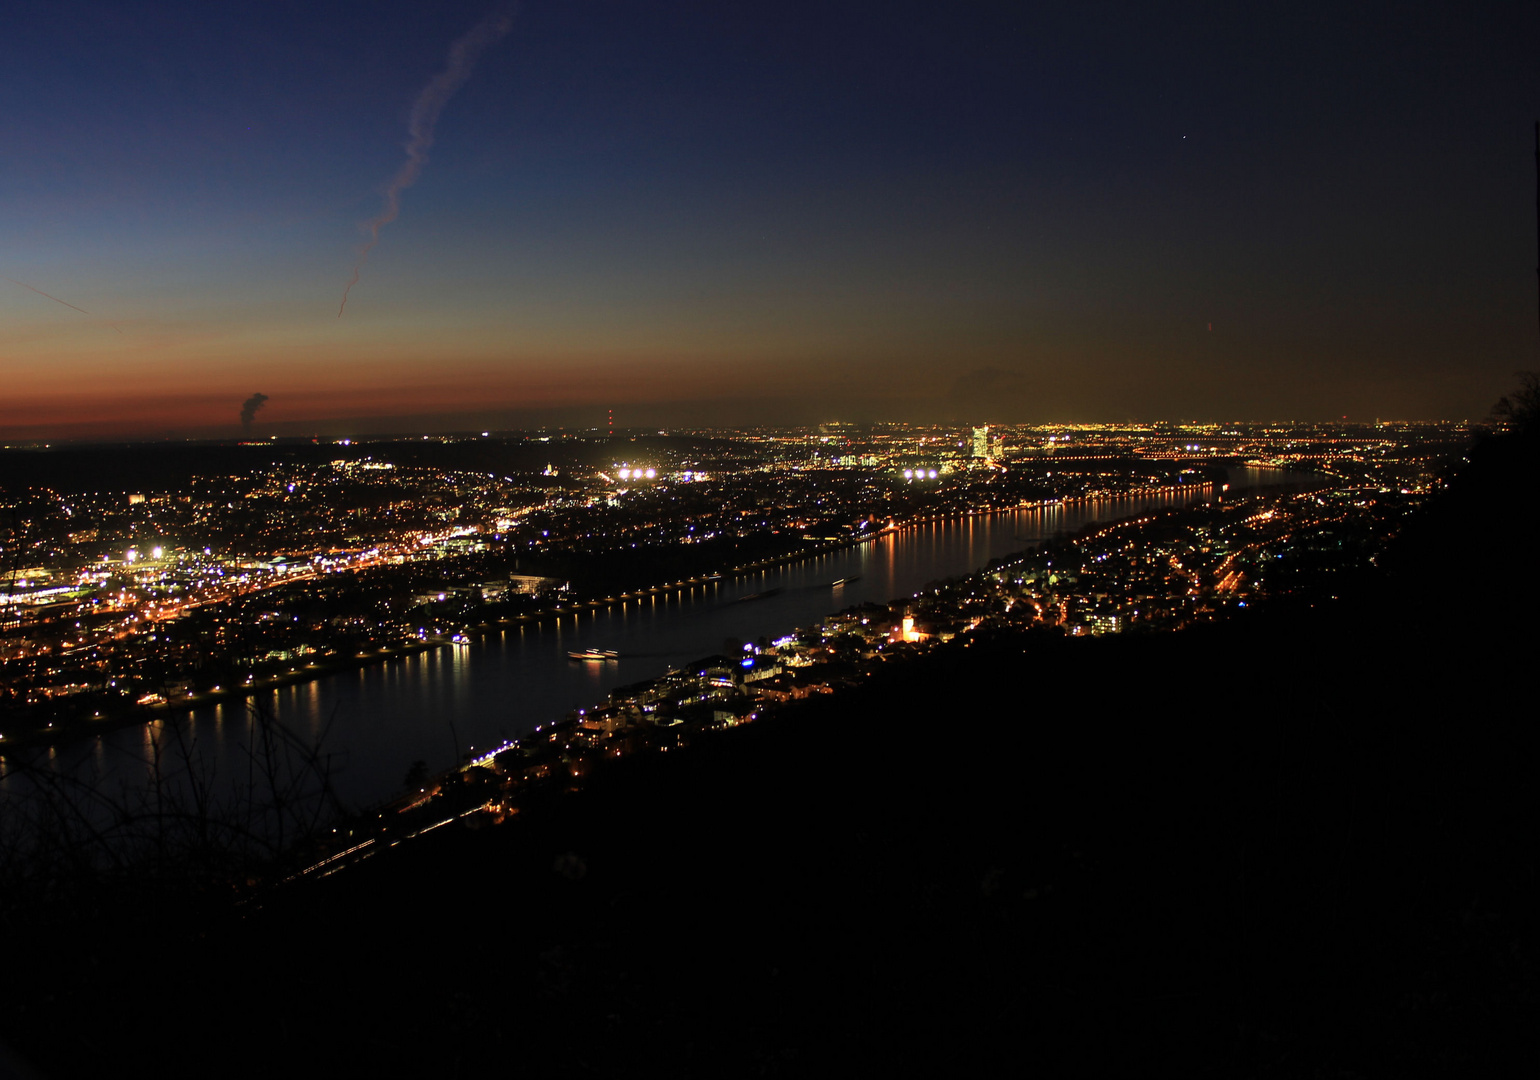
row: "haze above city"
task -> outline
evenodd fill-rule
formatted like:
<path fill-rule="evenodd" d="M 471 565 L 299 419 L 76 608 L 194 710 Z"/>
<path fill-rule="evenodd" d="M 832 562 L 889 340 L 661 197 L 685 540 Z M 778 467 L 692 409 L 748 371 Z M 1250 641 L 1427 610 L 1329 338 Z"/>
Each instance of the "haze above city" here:
<path fill-rule="evenodd" d="M 1011 6 L 526 3 L 516 10 L 480 3 L 335 5 L 62 3 L 10 13 L 0 53 L 6 153 L 0 165 L 0 366 L 7 375 L 0 438 L 237 436 L 242 401 L 264 394 L 256 435 L 542 426 L 655 425 L 895 420 L 1015 423 L 1158 419 L 1477 419 L 1534 359 L 1531 115 L 1540 77 L 1531 57 L 1540 16 L 1524 7 L 1265 5 L 1242 9 L 1098 5 L 1055 13 Z M 357 265 L 372 221 L 379 241 Z"/>

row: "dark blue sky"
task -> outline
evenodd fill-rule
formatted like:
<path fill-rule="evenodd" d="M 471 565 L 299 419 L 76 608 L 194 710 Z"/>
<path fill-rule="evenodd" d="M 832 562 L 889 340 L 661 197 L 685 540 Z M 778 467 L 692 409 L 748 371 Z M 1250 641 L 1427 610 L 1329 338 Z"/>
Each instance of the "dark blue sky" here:
<path fill-rule="evenodd" d="M 443 110 L 428 163 L 365 264 L 342 319 L 335 314 L 367 222 L 402 162 L 409 108 L 456 41 L 492 9 L 487 3 L 48 4 L 10 11 L 0 47 L 0 273 L 66 303 L 0 280 L 0 359 L 11 385 L 0 428 L 15 435 L 228 425 L 250 391 L 268 393 L 271 423 L 439 416 L 435 423 L 585 416 L 612 404 L 637 422 L 900 416 L 1006 421 L 1175 417 L 1478 416 L 1536 356 L 1532 121 L 1540 110 L 1540 15 L 1532 5 L 1020 5 L 530 2 Z"/>

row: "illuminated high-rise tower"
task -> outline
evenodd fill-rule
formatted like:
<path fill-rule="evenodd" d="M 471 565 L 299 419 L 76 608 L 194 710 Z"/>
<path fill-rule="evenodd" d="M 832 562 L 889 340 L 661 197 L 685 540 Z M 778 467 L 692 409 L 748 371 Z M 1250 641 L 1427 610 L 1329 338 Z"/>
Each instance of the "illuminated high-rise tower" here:
<path fill-rule="evenodd" d="M 982 459 L 989 456 L 988 426 L 974 427 L 971 433 L 971 458 Z"/>

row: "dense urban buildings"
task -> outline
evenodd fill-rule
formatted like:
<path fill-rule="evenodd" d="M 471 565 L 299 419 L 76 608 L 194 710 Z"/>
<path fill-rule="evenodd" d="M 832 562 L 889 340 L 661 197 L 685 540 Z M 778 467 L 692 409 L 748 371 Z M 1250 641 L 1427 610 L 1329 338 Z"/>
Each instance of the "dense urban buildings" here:
<path fill-rule="evenodd" d="M 174 705 L 230 695 L 472 635 L 487 625 L 612 603 L 618 598 L 864 541 L 924 520 L 1169 490 L 1189 491 L 1218 516 L 1187 524 L 1178 515 L 1120 528 L 1131 541 L 1065 573 L 1038 573 L 1052 593 L 1020 597 L 1033 618 L 1075 634 L 1183 624 L 1224 596 L 1239 602 L 1279 573 L 1253 565 L 1258 550 L 1292 561 L 1332 521 L 1358 545 L 1365 518 L 1388 530 L 1398 513 L 1431 489 L 1466 437 L 1455 425 L 1101 425 L 947 428 L 829 423 L 811 429 L 626 433 L 473 434 L 406 441 L 304 440 L 145 449 L 112 466 L 110 451 L 7 448 L 13 475 L 51 478 L 48 484 L 13 485 L 4 495 L 9 536 L 0 622 L 5 694 L 0 734 L 14 744 Z M 1318 495 L 1264 504 L 1227 495 L 1232 469 L 1285 469 L 1317 478 Z"/>

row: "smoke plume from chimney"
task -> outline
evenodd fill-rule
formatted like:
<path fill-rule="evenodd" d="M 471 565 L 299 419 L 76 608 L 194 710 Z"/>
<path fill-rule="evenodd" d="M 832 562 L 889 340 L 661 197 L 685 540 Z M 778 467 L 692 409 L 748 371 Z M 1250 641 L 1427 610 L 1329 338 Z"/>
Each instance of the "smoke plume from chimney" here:
<path fill-rule="evenodd" d="M 269 399 L 267 394 L 255 393 L 243 403 L 240 413 L 240 421 L 245 433 L 249 434 L 256 414 Z"/>

